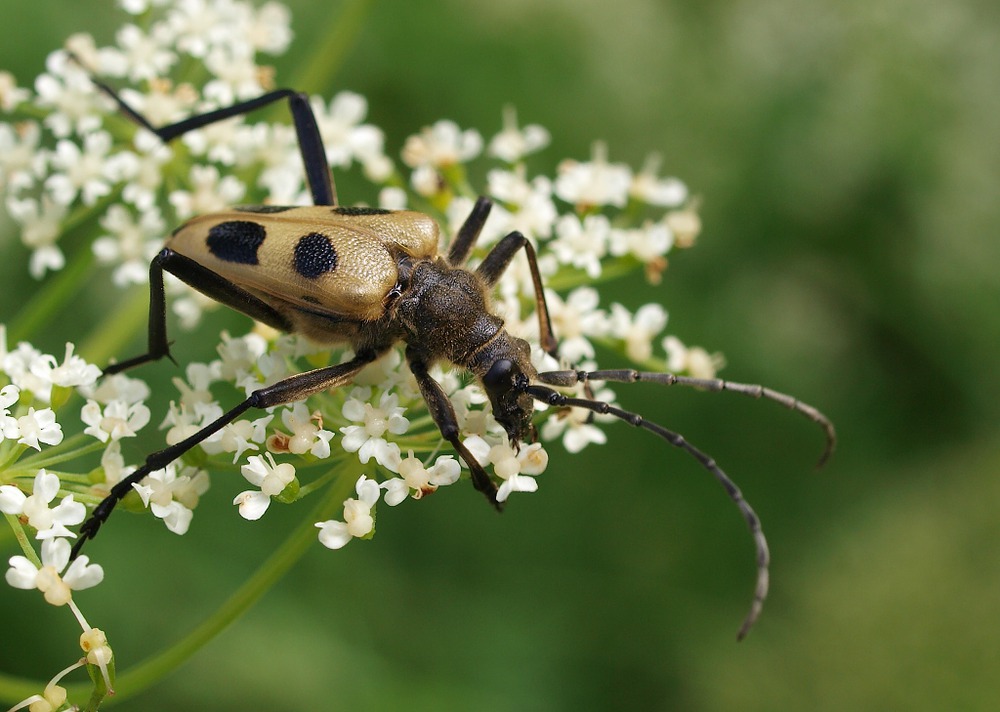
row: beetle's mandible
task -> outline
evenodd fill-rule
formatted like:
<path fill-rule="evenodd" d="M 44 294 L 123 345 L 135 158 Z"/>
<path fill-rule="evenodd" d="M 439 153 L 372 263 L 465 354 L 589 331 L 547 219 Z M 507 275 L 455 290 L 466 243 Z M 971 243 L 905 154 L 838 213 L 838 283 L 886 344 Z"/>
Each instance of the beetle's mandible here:
<path fill-rule="evenodd" d="M 110 375 L 168 355 L 163 271 L 170 273 L 211 298 L 279 330 L 301 334 L 314 341 L 350 344 L 355 356 L 347 362 L 298 374 L 257 390 L 197 433 L 148 457 L 140 468 L 116 484 L 83 525 L 73 551 L 74 558 L 105 522 L 119 501 L 150 473 L 159 470 L 248 411 L 287 404 L 347 383 L 364 367 L 400 342 L 406 343 L 405 356 L 437 428 L 469 468 L 474 486 L 499 510 L 496 484 L 461 441 L 456 413 L 445 391 L 428 373 L 432 363 L 444 360 L 472 373 L 484 388 L 496 419 L 514 444 L 535 439 L 532 417 L 535 401 L 608 414 L 651 432 L 691 455 L 720 482 L 749 525 L 757 553 L 757 575 L 752 604 L 738 634 L 741 639 L 757 619 L 768 591 L 769 552 L 759 519 L 734 483 L 711 458 L 679 435 L 639 415 L 591 398 L 570 397 L 556 390 L 594 381 L 639 382 L 732 391 L 778 402 L 822 426 L 827 438 L 820 464 L 834 451 L 835 433 L 832 423 L 814 407 L 763 386 L 626 369 L 593 371 L 565 370 L 538 372 L 531 363 L 529 343 L 508 333 L 490 307 L 490 292 L 517 253 L 524 250 L 530 268 L 542 347 L 555 357 L 559 345 L 552 331 L 534 247 L 522 234 L 514 231 L 497 243 L 474 270 L 465 266 L 492 206 L 490 200 L 481 197 L 444 254 L 438 254 L 438 225 L 432 217 L 416 212 L 339 206 L 316 121 L 306 95 L 285 89 L 157 128 L 99 79 L 91 76 L 96 87 L 116 103 L 120 113 L 168 142 L 192 130 L 287 99 L 314 205 L 306 207 L 246 206 L 194 218 L 174 231 L 150 265 L 148 352 L 105 368 Z"/>

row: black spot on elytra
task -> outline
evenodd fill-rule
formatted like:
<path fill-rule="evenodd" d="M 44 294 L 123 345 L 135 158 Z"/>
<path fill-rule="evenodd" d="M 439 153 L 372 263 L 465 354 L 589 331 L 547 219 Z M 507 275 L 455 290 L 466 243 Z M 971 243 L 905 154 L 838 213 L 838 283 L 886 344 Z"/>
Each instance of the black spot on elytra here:
<path fill-rule="evenodd" d="M 332 209 L 333 214 L 349 216 L 381 215 L 394 212 L 390 210 L 378 208 L 359 206 L 339 206 Z"/>
<path fill-rule="evenodd" d="M 266 214 L 278 213 L 293 209 L 295 206 L 258 205 L 242 205 L 240 206 L 234 206 L 233 210 L 240 212 Z"/>
<path fill-rule="evenodd" d="M 327 272 L 331 272 L 336 268 L 337 254 L 328 236 L 318 233 L 310 233 L 299 238 L 294 250 L 294 266 L 296 271 L 305 278 L 314 279 Z"/>
<path fill-rule="evenodd" d="M 309 303 L 317 305 L 321 304 L 319 299 L 310 295 L 301 295 L 299 300 Z"/>
<path fill-rule="evenodd" d="M 226 221 L 210 228 L 206 242 L 211 253 L 220 259 L 229 262 L 253 265 L 259 264 L 257 252 L 265 238 L 266 232 L 264 227 L 257 223 L 249 221 Z"/>

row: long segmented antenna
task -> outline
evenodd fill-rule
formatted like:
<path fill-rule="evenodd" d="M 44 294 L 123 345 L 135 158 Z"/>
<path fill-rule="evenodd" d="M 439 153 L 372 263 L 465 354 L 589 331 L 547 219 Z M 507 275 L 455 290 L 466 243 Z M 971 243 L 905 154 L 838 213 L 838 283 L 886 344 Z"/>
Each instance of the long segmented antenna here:
<path fill-rule="evenodd" d="M 601 414 L 612 415 L 634 426 L 643 428 L 659 436 L 672 445 L 686 451 L 701 463 L 717 480 L 740 510 L 751 532 L 755 544 L 757 565 L 757 577 L 751 606 L 737 634 L 737 639 L 742 640 L 760 615 L 769 590 L 769 568 L 770 558 L 768 545 L 758 516 L 744 497 L 738 486 L 719 468 L 714 459 L 691 444 L 681 435 L 643 417 L 601 401 L 570 397 L 544 386 L 530 384 L 525 391 L 535 399 L 557 407 L 579 407 Z"/>
<path fill-rule="evenodd" d="M 702 379 L 662 372 L 647 372 L 630 369 L 614 369 L 593 371 L 551 371 L 538 374 L 538 379 L 549 385 L 567 387 L 590 381 L 604 381 L 628 383 L 647 382 L 665 386 L 677 385 L 718 392 L 729 391 L 755 398 L 773 401 L 801 414 L 822 428 L 826 437 L 825 447 L 815 467 L 821 468 L 834 452 L 836 445 L 836 433 L 833 423 L 818 409 L 791 396 L 760 385 L 739 383 L 720 379 Z"/>

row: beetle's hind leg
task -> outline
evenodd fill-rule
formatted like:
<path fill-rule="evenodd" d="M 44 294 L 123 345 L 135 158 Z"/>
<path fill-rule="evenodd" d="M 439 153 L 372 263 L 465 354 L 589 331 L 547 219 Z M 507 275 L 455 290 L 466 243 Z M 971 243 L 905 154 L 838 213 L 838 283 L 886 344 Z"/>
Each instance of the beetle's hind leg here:
<path fill-rule="evenodd" d="M 118 502 L 149 474 L 163 468 L 252 408 L 264 409 L 301 400 L 313 394 L 349 383 L 363 367 L 376 359 L 379 354 L 373 351 L 363 351 L 347 362 L 291 376 L 274 384 L 253 391 L 249 397 L 197 432 L 181 441 L 148 456 L 143 465 L 113 486 L 108 496 L 97 505 L 89 517 L 80 528 L 79 537 L 72 550 L 72 558 L 76 557 L 86 541 L 95 537 L 99 529 L 112 513 Z"/>
<path fill-rule="evenodd" d="M 121 98 L 118 92 L 90 72 L 76 56 L 71 53 L 71 58 L 87 73 L 96 87 L 116 104 L 120 113 L 128 119 L 154 133 L 164 142 L 168 142 L 186 133 L 232 117 L 243 115 L 287 98 L 295 127 L 306 176 L 315 205 L 337 205 L 336 189 L 326 158 L 326 154 L 315 116 L 306 94 L 290 89 L 279 89 L 268 92 L 256 98 L 194 116 L 166 126 L 156 127 L 143 115 Z"/>

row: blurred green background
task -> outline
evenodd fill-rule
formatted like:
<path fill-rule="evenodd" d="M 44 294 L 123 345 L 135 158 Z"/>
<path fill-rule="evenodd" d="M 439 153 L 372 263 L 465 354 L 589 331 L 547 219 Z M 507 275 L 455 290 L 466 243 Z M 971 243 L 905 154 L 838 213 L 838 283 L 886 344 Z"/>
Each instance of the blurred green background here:
<path fill-rule="evenodd" d="M 332 553 L 317 546 L 253 611 L 159 685 L 118 709 L 695 710 L 987 710 L 1000 706 L 1000 451 L 998 415 L 1000 110 L 1000 6 L 986 0 L 771 0 L 688 3 L 677 0 L 436 0 L 414 3 L 376 1 L 330 86 L 297 86 L 319 94 L 347 88 L 363 93 L 395 156 L 406 135 L 441 117 L 494 134 L 504 103 L 551 130 L 554 142 L 539 163 L 549 174 L 562 157 L 588 158 L 592 140 L 607 139 L 611 157 L 638 167 L 651 150 L 702 199 L 704 230 L 697 249 L 674 255 L 661 286 L 606 285 L 605 300 L 666 305 L 671 334 L 726 354 L 725 378 L 771 385 L 824 408 L 838 426 L 841 446 L 827 470 L 811 470 L 822 443 L 816 427 L 772 405 L 721 395 L 617 387 L 620 402 L 680 431 L 717 458 L 760 513 L 772 547 L 772 593 L 761 620 L 744 643 L 733 641 L 753 585 L 752 545 L 741 518 L 717 485 L 689 459 L 646 434 L 611 425 L 608 445 L 571 459 L 557 445 L 538 494 L 517 498 L 501 518 L 490 513 L 470 486 L 384 515 L 376 539 Z M 177 540 L 155 521 L 125 516 L 92 549 L 111 579 L 98 592 L 79 596 L 91 621 L 107 630 L 124 666 L 188 631 L 251 573 L 305 510 L 285 507 L 257 527 L 231 516 L 232 483 L 216 483 L 187 537 Z M 6 28 L 0 63 L 25 82 L 41 70 L 46 53 L 74 31 L 89 31 L 105 44 L 125 17 L 108 2 L 2 0 Z M 25 654 L 0 670 L 40 678 L 72 658 L 72 624 L 32 595 L 1 587 L 5 657 L 24 639 Z M 337 3 L 291 1 L 296 42 L 276 63 L 280 84 L 294 84 L 302 65 L 331 38 Z M 6 288 L 0 318 L 8 322 L 35 285 L 25 277 L 26 253 L 5 225 L 0 276 Z M 210 356 L 218 327 L 246 321 L 221 314 L 176 348 L 180 360 Z M 91 316 L 75 312 L 33 340 L 57 354 Z M 145 370 L 169 395 L 170 364 Z M 338 187 L 348 201 L 357 191 L 346 177 Z M 144 341 L 139 328 L 127 353 Z"/>

